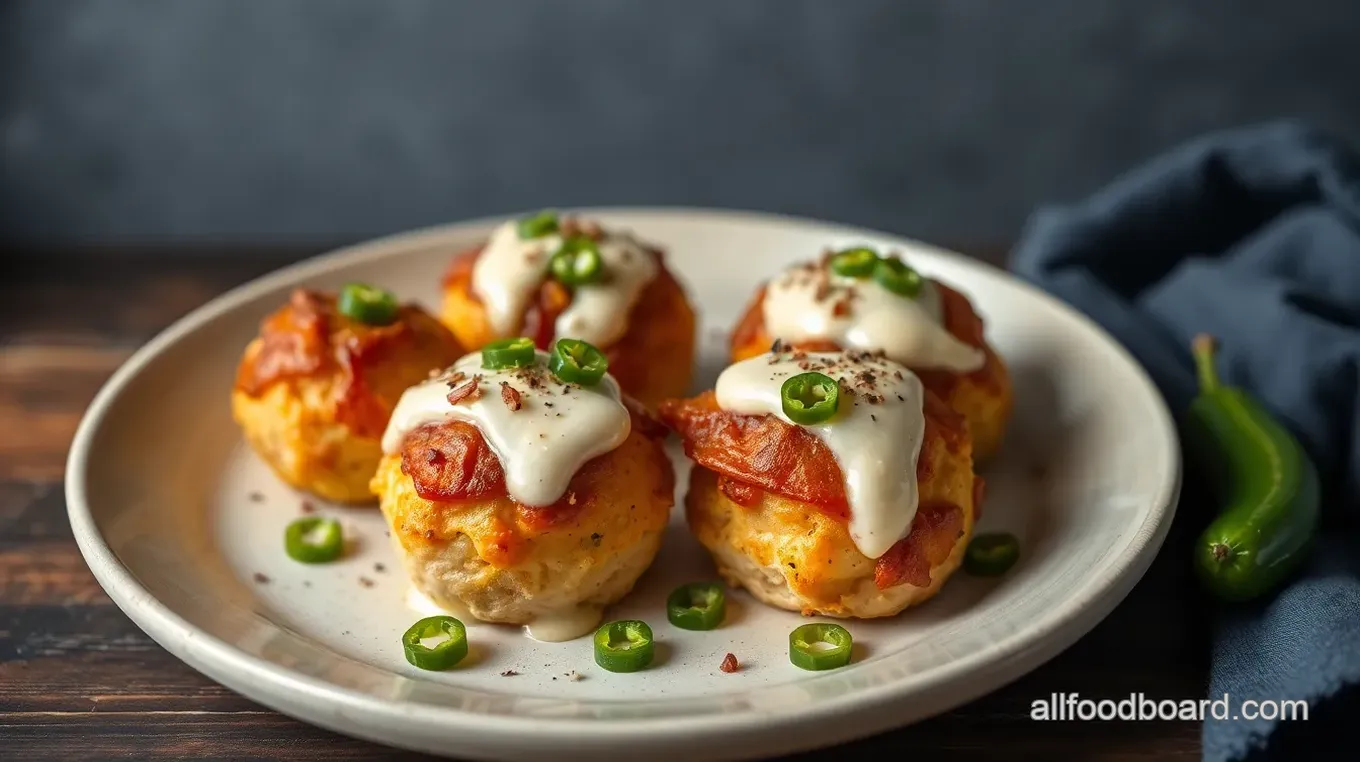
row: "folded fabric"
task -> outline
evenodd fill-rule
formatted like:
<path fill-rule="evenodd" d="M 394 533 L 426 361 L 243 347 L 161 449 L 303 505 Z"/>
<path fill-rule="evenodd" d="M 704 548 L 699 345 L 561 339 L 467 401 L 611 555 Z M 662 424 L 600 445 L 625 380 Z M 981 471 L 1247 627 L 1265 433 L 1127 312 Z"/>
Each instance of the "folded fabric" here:
<path fill-rule="evenodd" d="M 1195 590 L 1213 610 L 1215 632 L 1207 699 L 1229 694 L 1233 707 L 1248 701 L 1308 700 L 1308 721 L 1205 719 L 1202 735 L 1205 762 L 1353 757 L 1350 744 L 1341 745 L 1342 724 L 1360 704 L 1360 379 L 1360 155 L 1333 136 L 1302 123 L 1284 121 L 1211 134 L 1153 160 L 1080 203 L 1042 208 L 1032 217 L 1011 257 L 1015 273 L 1086 313 L 1132 351 L 1158 385 L 1175 416 L 1181 416 L 1196 390 L 1190 347 L 1193 335 L 1206 331 L 1219 341 L 1218 368 L 1224 382 L 1249 390 L 1297 436 L 1316 462 L 1324 485 L 1322 539 L 1305 567 L 1274 597 L 1248 604 L 1224 605 Z M 1215 506 L 1182 504 L 1176 520 L 1203 526 L 1214 516 Z M 1193 463 L 1186 463 L 1185 480 L 1198 479 Z"/>

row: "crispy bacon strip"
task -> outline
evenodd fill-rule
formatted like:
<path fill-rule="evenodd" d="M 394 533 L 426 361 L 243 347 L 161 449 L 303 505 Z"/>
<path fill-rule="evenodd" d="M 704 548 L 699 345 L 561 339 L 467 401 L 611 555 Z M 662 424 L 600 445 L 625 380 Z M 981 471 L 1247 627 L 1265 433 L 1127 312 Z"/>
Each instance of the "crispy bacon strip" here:
<path fill-rule="evenodd" d="M 451 362 L 461 353 L 452 334 L 431 317 L 410 304 L 402 307 L 395 322 L 377 327 L 358 323 L 338 313 L 335 295 L 304 289 L 293 290 L 288 304 L 262 321 L 258 350 L 252 350 L 238 366 L 235 387 L 246 394 L 257 397 L 275 383 L 289 379 L 336 374 L 335 420 L 348 426 L 358 435 L 373 438 L 381 436 L 398 391 L 375 370 L 414 348 L 419 351 L 429 350 L 431 357 Z"/>
<path fill-rule="evenodd" d="M 571 305 L 572 293 L 557 281 L 545 280 L 538 290 L 537 298 L 530 304 L 524 317 L 524 334 L 532 338 L 539 349 L 549 350 L 555 337 L 555 329 L 557 318 Z"/>
<path fill-rule="evenodd" d="M 503 381 L 500 383 L 502 400 L 508 409 L 512 411 L 517 411 L 521 409 L 522 405 L 522 398 L 519 392 L 507 382 Z"/>
<path fill-rule="evenodd" d="M 472 424 L 454 420 L 418 427 L 407 435 L 402 454 L 402 472 L 412 478 L 417 493 L 423 498 L 433 501 L 445 501 L 499 497 L 506 493 L 503 470 L 494 452 Z"/>
<path fill-rule="evenodd" d="M 330 310 L 322 295 L 300 289 L 293 292 L 288 305 L 272 314 L 261 323 L 260 349 L 240 364 L 237 371 L 236 386 L 248 395 L 257 396 L 278 380 L 304 376 L 321 371 L 329 358 Z"/>
<path fill-rule="evenodd" d="M 762 498 L 763 492 L 760 488 L 724 475 L 719 475 L 717 481 L 720 492 L 735 503 L 747 507 L 756 505 Z"/>
<path fill-rule="evenodd" d="M 877 560 L 875 568 L 875 584 L 880 590 L 902 584 L 923 587 L 930 585 L 930 569 L 948 558 L 963 528 L 963 510 L 956 504 L 937 501 L 924 503 L 919 506 L 908 537 L 899 541 Z"/>
<path fill-rule="evenodd" d="M 470 402 L 478 400 L 481 394 L 480 385 L 480 376 L 475 376 L 474 378 L 464 381 L 453 387 L 446 397 L 450 405 L 456 405 L 466 401 Z"/>
<path fill-rule="evenodd" d="M 680 435 L 687 455 L 698 464 L 725 476 L 795 499 L 815 504 L 836 515 L 848 516 L 848 505 L 841 472 L 833 456 L 823 443 L 800 427 L 790 426 L 771 416 L 743 416 L 721 411 L 711 390 L 692 399 L 664 401 L 659 409 L 662 420 Z"/>
<path fill-rule="evenodd" d="M 447 420 L 415 428 L 408 434 L 403 445 L 401 471 L 412 479 L 416 492 L 424 499 L 437 502 L 501 498 L 507 495 L 504 472 L 501 463 L 479 430 L 471 424 L 456 420 Z M 577 504 L 583 497 L 571 489 L 553 506 L 521 506 L 527 514 L 542 513 L 541 519 L 560 518 L 561 511 Z M 634 415 L 632 425 L 635 431 L 654 439 L 665 435 L 666 430 L 653 422 L 651 426 Z M 572 484 L 588 479 L 600 466 L 601 459 L 597 458 L 586 463 L 573 479 Z"/>

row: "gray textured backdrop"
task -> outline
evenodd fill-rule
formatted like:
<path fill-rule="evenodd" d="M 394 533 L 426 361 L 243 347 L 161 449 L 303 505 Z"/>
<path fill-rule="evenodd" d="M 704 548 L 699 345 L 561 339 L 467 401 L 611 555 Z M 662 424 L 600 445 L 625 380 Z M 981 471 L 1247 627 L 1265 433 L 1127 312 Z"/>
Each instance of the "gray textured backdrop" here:
<path fill-rule="evenodd" d="M 466 217 L 548 205 L 659 204 L 736 206 L 830 217 L 946 242 L 994 241 L 1012 238 L 1035 204 L 1084 194 L 1142 158 L 1203 130 L 1281 116 L 1302 117 L 1360 139 L 1360 3 L 1355 0 L 1114 0 L 1103 2 L 944 0 L 781 0 L 406 2 L 0 0 L 0 239 L 36 241 L 347 240 Z"/>

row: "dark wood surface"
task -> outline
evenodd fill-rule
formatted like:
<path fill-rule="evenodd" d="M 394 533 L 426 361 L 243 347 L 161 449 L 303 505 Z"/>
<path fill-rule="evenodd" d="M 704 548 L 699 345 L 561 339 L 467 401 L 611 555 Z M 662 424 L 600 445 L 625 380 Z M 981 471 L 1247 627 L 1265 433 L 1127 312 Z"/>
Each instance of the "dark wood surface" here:
<path fill-rule="evenodd" d="M 73 540 L 66 516 L 62 483 L 65 457 L 76 425 L 96 390 L 132 351 L 175 320 L 225 290 L 302 256 L 306 250 L 228 251 L 199 256 L 147 250 L 33 258 L 16 274 L 0 279 L 0 758 L 162 758 L 177 757 L 343 759 L 415 758 L 303 724 L 259 706 L 207 679 L 160 648 L 113 605 L 89 572 Z M 1030 702 L 1058 692 L 1118 700 L 1139 692 L 1154 700 L 1200 698 L 1205 690 L 1209 646 L 1206 620 L 1199 615 L 1184 563 L 1186 539 L 1176 529 L 1146 577 L 1115 612 L 1076 645 L 1022 679 L 975 702 L 911 727 L 839 748 L 851 758 L 892 751 L 922 760 L 1059 759 L 1124 760 L 1200 759 L 1199 725 L 1190 721 L 1042 722 L 1030 720 Z M 980 257 L 1000 264 L 1002 249 L 988 249 Z M 797 759 L 820 759 L 821 751 Z"/>

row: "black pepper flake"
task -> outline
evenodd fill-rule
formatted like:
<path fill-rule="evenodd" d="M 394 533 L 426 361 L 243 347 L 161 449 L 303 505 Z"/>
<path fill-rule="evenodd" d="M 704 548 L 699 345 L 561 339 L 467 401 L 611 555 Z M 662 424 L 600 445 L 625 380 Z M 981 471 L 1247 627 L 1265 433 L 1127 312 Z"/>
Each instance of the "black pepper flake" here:
<path fill-rule="evenodd" d="M 359 577 L 358 581 L 360 585 L 366 588 L 370 588 L 374 586 L 374 581 L 366 577 Z"/>
<path fill-rule="evenodd" d="M 499 674 L 503 677 L 509 677 L 518 676 L 520 673 L 514 670 L 505 670 Z"/>
<path fill-rule="evenodd" d="M 259 572 L 255 572 L 252 576 L 254 582 L 258 584 L 267 584 L 271 582 L 271 579 L 267 576 Z"/>
<path fill-rule="evenodd" d="M 305 514 L 310 514 L 315 512 L 315 506 L 310 500 L 303 500 L 300 505 L 301 512 Z"/>
<path fill-rule="evenodd" d="M 871 414 L 870 417 L 872 421 L 876 422 L 876 420 L 877 420 L 875 415 Z"/>
<path fill-rule="evenodd" d="M 380 573 L 384 573 L 386 570 L 386 566 L 382 563 L 375 563 L 374 568 L 375 572 Z"/>
<path fill-rule="evenodd" d="M 248 499 L 252 502 L 258 503 L 264 501 L 265 497 L 262 492 L 255 491 L 249 492 Z"/>
<path fill-rule="evenodd" d="M 592 542 L 595 547 L 599 547 L 603 536 L 598 533 L 592 533 L 591 538 L 590 538 Z"/>

